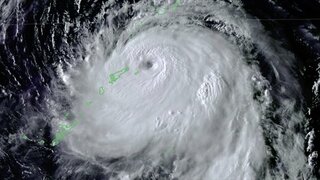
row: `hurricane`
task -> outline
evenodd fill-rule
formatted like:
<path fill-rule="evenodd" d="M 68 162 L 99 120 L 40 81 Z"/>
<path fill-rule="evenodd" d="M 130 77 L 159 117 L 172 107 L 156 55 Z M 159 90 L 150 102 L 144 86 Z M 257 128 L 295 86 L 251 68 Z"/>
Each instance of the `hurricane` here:
<path fill-rule="evenodd" d="M 29 1 L 25 0 L 0 0 L 0 56 L 1 62 L 0 175 L 1 179 L 95 179 L 126 180 L 196 180 L 315 179 L 319 176 L 317 126 L 319 71 L 320 48 L 319 20 L 305 17 L 301 12 L 290 9 L 287 4 L 269 0 L 258 3 L 256 9 L 253 1 L 229 0 L 175 0 L 170 1 L 158 0 L 124 1 L 106 0 Z M 297 2 L 297 8 L 304 12 L 309 9 Z M 319 3 L 313 6 L 320 7 Z"/>

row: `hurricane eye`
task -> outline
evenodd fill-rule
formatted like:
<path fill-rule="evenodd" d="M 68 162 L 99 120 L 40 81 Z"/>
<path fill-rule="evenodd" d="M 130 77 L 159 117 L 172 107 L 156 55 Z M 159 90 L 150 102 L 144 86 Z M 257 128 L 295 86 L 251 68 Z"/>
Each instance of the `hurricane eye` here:
<path fill-rule="evenodd" d="M 153 67 L 154 63 L 151 61 L 150 60 L 142 62 L 141 67 L 144 69 L 151 69 Z"/>

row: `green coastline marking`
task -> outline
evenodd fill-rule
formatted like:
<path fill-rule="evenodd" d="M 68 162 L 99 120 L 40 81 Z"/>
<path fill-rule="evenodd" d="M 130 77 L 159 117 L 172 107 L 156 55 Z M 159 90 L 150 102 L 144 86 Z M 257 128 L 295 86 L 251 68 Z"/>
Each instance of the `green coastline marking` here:
<path fill-rule="evenodd" d="M 175 11 L 178 5 L 182 5 L 181 4 L 180 0 L 176 0 L 174 4 L 170 6 L 166 7 L 167 6 L 161 6 L 157 11 L 158 15 L 159 13 L 160 15 L 165 14 L 167 7 L 169 11 L 169 9 L 170 9 L 174 11 Z"/>
<path fill-rule="evenodd" d="M 105 89 L 102 85 L 99 89 L 99 94 L 102 95 L 104 94 L 105 90 Z"/>
<path fill-rule="evenodd" d="M 160 15 L 165 14 L 166 11 L 166 7 L 165 6 L 161 6 L 157 11 L 157 15 L 158 14 Z"/>
<path fill-rule="evenodd" d="M 43 145 L 45 143 L 44 140 L 40 140 L 38 143 L 41 145 Z"/>
<path fill-rule="evenodd" d="M 27 140 L 34 142 L 36 141 L 29 139 L 23 132 L 20 136 L 22 139 Z M 44 140 L 40 140 L 39 142 L 38 140 L 38 144 L 42 145 L 46 142 Z"/>
<path fill-rule="evenodd" d="M 58 144 L 63 140 L 65 136 L 69 134 L 72 129 L 73 128 L 79 124 L 80 122 L 79 120 L 75 120 L 68 124 L 60 124 L 59 127 L 58 131 L 55 135 L 55 136 L 50 145 L 52 146 L 56 146 Z M 88 101 L 84 104 L 87 106 L 90 106 L 92 103 L 92 101 Z M 104 88 L 102 87 L 100 87 L 99 92 L 99 94 L 101 94 L 102 90 L 104 94 Z M 37 143 L 41 144 L 44 144 L 44 141 L 42 140 Z M 69 115 L 69 113 L 65 113 L 65 117 L 66 119 Z"/>
<path fill-rule="evenodd" d="M 78 125 L 80 121 L 79 120 L 75 120 L 68 124 L 60 124 L 59 127 L 58 131 L 55 135 L 53 140 L 52 141 L 50 145 L 52 146 L 56 146 L 58 144 L 63 140 L 65 136 L 69 134 L 72 129 L 73 128 Z M 20 136 L 20 138 L 34 142 L 36 141 L 29 139 L 23 132 Z M 39 140 L 37 143 L 40 145 L 44 145 L 45 141 L 43 140 Z M 92 103 L 92 101 L 89 101 L 85 103 L 87 104 L 85 105 L 90 106 Z M 69 114 L 67 111 L 64 115 L 65 118 L 67 119 L 69 115 Z"/>
<path fill-rule="evenodd" d="M 92 103 L 92 101 L 89 101 L 84 104 L 87 106 L 87 107 L 91 105 Z"/>
<path fill-rule="evenodd" d="M 20 137 L 25 140 L 31 140 L 24 134 L 23 133 Z"/>
<path fill-rule="evenodd" d="M 65 136 L 69 134 L 72 128 L 79 124 L 80 121 L 79 120 L 75 120 L 70 124 L 63 124 L 59 126 L 60 128 L 56 134 L 54 139 L 51 143 L 52 146 L 56 146 L 58 144 L 63 140 Z"/>
<path fill-rule="evenodd" d="M 69 113 L 65 113 L 65 117 L 66 119 L 68 115 L 69 117 Z"/>
<path fill-rule="evenodd" d="M 180 0 L 176 0 L 176 2 L 171 6 L 173 6 L 172 9 L 174 12 L 178 6 L 182 4 L 181 3 Z"/>
<path fill-rule="evenodd" d="M 167 9 L 169 10 L 170 8 L 172 11 L 176 11 L 177 8 L 180 4 L 181 6 L 181 0 L 176 0 L 175 3 L 170 6 L 165 6 L 165 5 L 158 8 L 158 9 L 154 7 L 153 8 L 157 13 L 157 14 L 161 15 L 166 13 Z M 145 24 L 141 22 L 138 22 L 135 26 L 134 24 L 134 29 L 138 29 L 139 28 L 143 25 Z"/>
<path fill-rule="evenodd" d="M 129 70 L 129 67 L 125 67 L 116 72 L 109 75 L 109 83 L 112 84 L 118 80 L 122 74 L 123 74 Z"/>

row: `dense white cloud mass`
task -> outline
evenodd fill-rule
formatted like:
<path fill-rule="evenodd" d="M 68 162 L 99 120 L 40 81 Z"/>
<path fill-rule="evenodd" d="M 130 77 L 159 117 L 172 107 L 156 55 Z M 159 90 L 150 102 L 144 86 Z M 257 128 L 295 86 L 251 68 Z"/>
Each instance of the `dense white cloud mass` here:
<path fill-rule="evenodd" d="M 81 67 L 65 74 L 61 74 L 69 85 L 72 93 L 75 98 L 73 112 L 81 122 L 65 140 L 62 149 L 79 157 L 103 167 L 106 172 L 113 172 L 113 178 L 132 179 L 149 172 L 155 174 L 154 169 L 159 167 L 172 178 L 185 179 L 255 179 L 261 176 L 272 179 L 266 162 L 271 152 L 265 141 L 270 134 L 279 136 L 273 143 L 273 147 L 281 158 L 282 165 L 288 168 L 286 172 L 291 177 L 296 177 L 305 162 L 302 149 L 303 141 L 302 136 L 291 134 L 292 124 L 301 122 L 304 118 L 301 113 L 293 111 L 294 99 L 277 97 L 280 103 L 278 111 L 282 119 L 290 121 L 287 126 L 281 127 L 268 120 L 269 106 L 273 102 L 268 82 L 262 77 L 253 55 L 249 56 L 244 52 L 256 51 L 271 60 L 269 62 L 280 82 L 285 80 L 293 85 L 283 85 L 284 93 L 286 88 L 299 89 L 295 84 L 296 80 L 290 74 L 290 64 L 295 60 L 291 54 L 280 47 L 278 43 L 267 37 L 257 21 L 246 19 L 247 15 L 243 13 L 240 6 L 232 6 L 221 2 L 209 3 L 204 7 L 193 8 L 186 2 L 175 11 L 162 15 L 155 15 L 146 10 L 145 15 L 141 14 L 120 34 L 114 33 L 112 28 L 106 27 L 93 34 L 88 34 L 89 40 L 84 40 L 86 63 Z M 216 23 L 214 30 L 202 27 L 200 22 L 187 18 L 200 12 L 207 14 L 207 19 Z M 124 68 L 128 68 L 111 85 L 110 75 Z M 106 165 L 103 160 L 120 159 L 117 163 Z M 293 138 L 288 146 L 284 140 L 289 136 Z M 93 104 L 89 107 L 83 105 L 90 100 Z M 98 89 L 104 86 L 104 93 L 99 94 Z M 148 8 L 148 4 L 138 4 L 139 8 L 143 7 Z M 280 170 L 276 176 L 281 177 L 284 171 Z M 288 128 L 288 131 L 280 132 L 281 128 Z M 115 48 L 111 45 L 116 39 Z M 266 129 L 272 133 L 265 133 Z M 140 27 L 136 26 L 139 21 Z"/>

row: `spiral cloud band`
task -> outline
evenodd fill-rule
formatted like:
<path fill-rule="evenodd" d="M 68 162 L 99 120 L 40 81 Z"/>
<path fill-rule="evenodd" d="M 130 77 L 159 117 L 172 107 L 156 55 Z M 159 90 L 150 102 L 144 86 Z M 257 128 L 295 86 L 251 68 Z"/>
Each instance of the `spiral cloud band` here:
<path fill-rule="evenodd" d="M 89 75 L 85 86 L 96 87 L 98 83 L 106 85 L 105 94 L 99 97 L 99 104 L 83 120 L 76 128 L 74 133 L 68 138 L 68 142 L 73 150 L 90 157 L 96 156 L 105 158 L 122 157 L 133 157 L 140 152 L 145 152 L 144 163 L 151 161 L 153 166 L 160 166 L 163 160 L 170 161 L 174 160 L 174 170 L 171 176 L 186 179 L 192 179 L 196 177 L 220 177 L 224 179 L 231 177 L 241 177 L 251 179 L 254 175 L 254 168 L 259 167 L 264 156 L 264 144 L 261 130 L 259 126 L 260 110 L 253 98 L 253 90 L 251 86 L 255 71 L 245 64 L 239 49 L 226 40 L 222 34 L 198 28 L 182 27 L 169 27 L 165 30 L 151 29 L 129 41 L 124 47 L 116 49 L 106 61 L 98 59 L 105 62 L 102 67 L 100 63 L 92 69 L 98 70 Z M 129 71 L 113 84 L 107 84 L 107 75 L 125 66 L 129 66 Z M 127 169 L 128 175 L 140 170 L 143 166 L 135 165 Z M 98 78 L 92 74 L 97 72 L 102 75 Z M 230 171 L 226 173 L 224 169 L 232 167 Z M 138 75 L 133 74 L 135 70 L 140 71 Z"/>
<path fill-rule="evenodd" d="M 308 121 L 303 112 L 304 96 L 299 77 L 304 71 L 297 68 L 297 58 L 286 47 L 267 32 L 261 22 L 247 14 L 241 0 L 179 0 L 175 1 L 143 0 L 138 2 L 97 0 L 93 1 L 71 0 L 65 8 L 60 1 L 45 1 L 26 6 L 26 12 L 15 12 L 21 19 L 9 21 L 12 14 L 3 7 L 0 43 L 1 52 L 10 61 L 2 63 L 9 66 L 4 73 L 8 74 L 12 89 L 20 89 L 16 104 L 21 101 L 22 111 L 15 114 L 19 118 L 2 131 L 10 137 L 0 142 L 9 140 L 11 144 L 0 147 L 5 153 L 9 148 L 12 157 L 0 151 L 0 161 L 7 158 L 10 163 L 16 156 L 21 162 L 9 165 L 21 164 L 21 175 L 27 179 L 33 179 L 50 174 L 55 179 L 170 180 L 309 179 L 314 157 L 318 158 L 313 146 L 314 134 L 308 133 L 309 142 L 304 139 L 304 128 Z M 41 9 L 38 14 L 23 18 L 24 14 L 33 13 L 33 8 Z M 0 1 L 6 7 L 24 3 Z M 2 95 L 11 98 L 10 90 L 1 89 Z M 303 153 L 306 144 L 308 153 L 308 157 Z M 12 43 L 7 37 L 18 38 Z M 15 130 L 20 139 L 12 135 Z M 28 32 L 34 32 L 30 38 Z M 38 161 L 30 163 L 29 159 Z M 21 148 L 26 152 L 20 153 Z"/>

